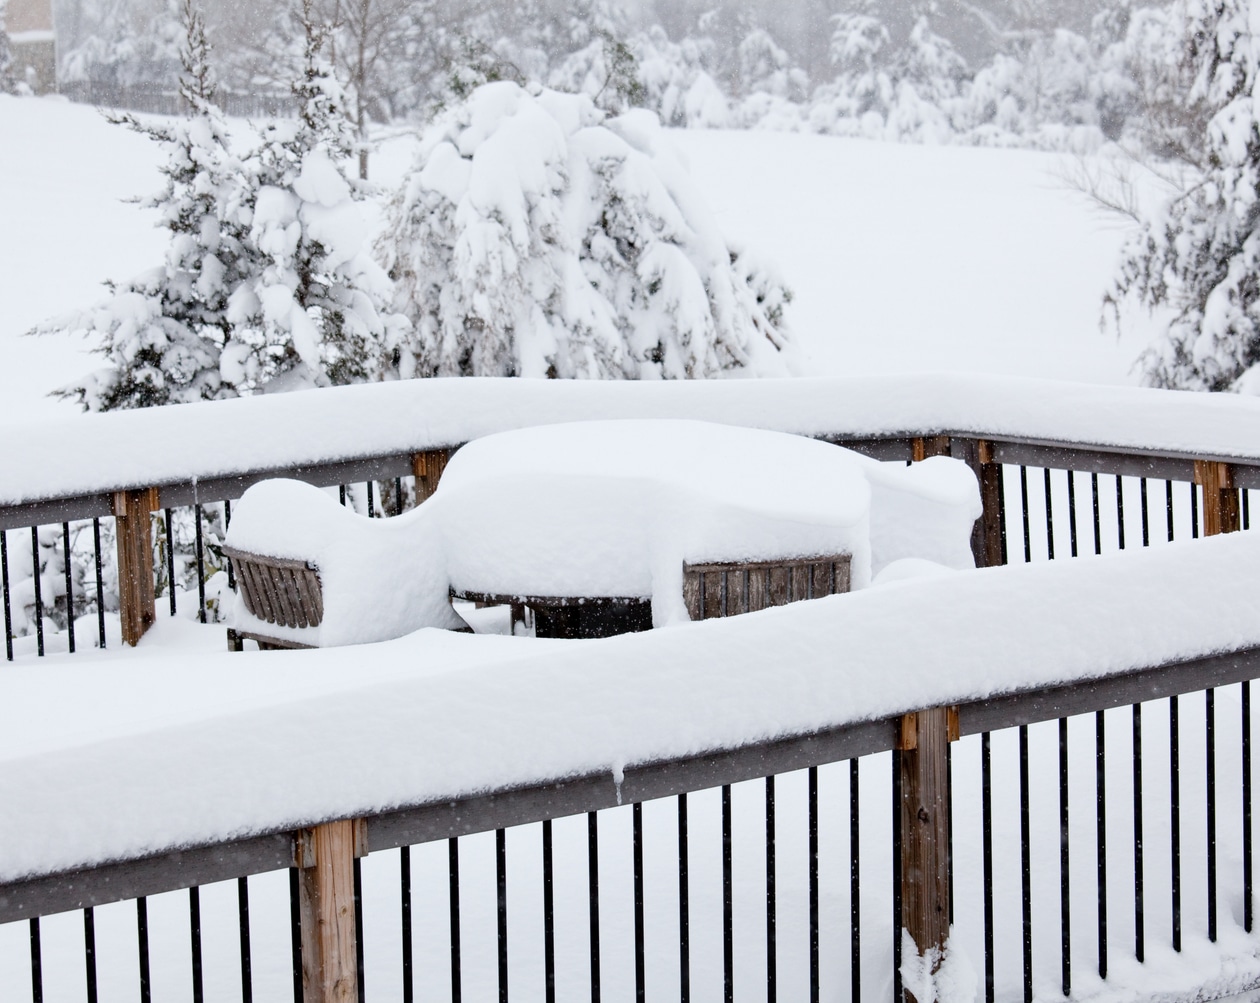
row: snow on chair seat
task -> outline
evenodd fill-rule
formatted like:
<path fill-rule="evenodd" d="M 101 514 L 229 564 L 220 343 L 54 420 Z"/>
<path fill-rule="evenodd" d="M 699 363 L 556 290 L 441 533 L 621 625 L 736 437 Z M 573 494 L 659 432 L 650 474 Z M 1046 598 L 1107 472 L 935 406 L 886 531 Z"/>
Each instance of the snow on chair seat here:
<path fill-rule="evenodd" d="M 278 647 L 328 647 L 392 639 L 425 627 L 466 629 L 449 602 L 440 536 L 427 504 L 391 519 L 366 519 L 346 508 L 322 490 L 299 481 L 278 479 L 251 485 L 235 507 L 224 550 L 246 574 L 238 574 L 242 587 L 229 621 L 236 634 Z"/>

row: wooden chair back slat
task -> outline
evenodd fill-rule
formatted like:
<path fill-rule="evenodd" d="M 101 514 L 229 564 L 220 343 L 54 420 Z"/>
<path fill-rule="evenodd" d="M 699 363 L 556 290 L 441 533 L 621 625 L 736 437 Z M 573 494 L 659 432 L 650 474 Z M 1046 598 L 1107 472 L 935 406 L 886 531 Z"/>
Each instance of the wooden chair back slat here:
<path fill-rule="evenodd" d="M 850 554 L 785 559 L 781 561 L 684 564 L 683 597 L 691 619 L 696 620 L 735 615 L 813 598 L 848 592 L 850 588 Z"/>
<path fill-rule="evenodd" d="M 292 628 L 318 627 L 323 619 L 322 585 L 317 571 L 302 561 L 275 558 L 225 548 L 225 552 L 233 564 L 247 610 L 254 616 L 269 623 Z"/>

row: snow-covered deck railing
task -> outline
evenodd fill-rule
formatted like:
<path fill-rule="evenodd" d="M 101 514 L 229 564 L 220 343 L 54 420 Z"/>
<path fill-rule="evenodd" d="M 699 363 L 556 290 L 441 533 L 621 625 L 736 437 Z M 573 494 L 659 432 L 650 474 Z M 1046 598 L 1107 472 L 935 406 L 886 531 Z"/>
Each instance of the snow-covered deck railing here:
<path fill-rule="evenodd" d="M 1084 452 L 1099 471 L 1188 480 L 1195 459 L 1238 464 L 1237 487 L 1260 487 L 1260 400 L 1236 396 L 1097 386 L 1011 378 L 930 374 L 900 377 L 662 382 L 658 383 L 471 379 L 406 381 L 95 415 L 80 415 L 34 425 L 0 425 L 0 528 L 109 515 L 113 492 L 158 486 L 165 506 L 236 497 L 250 482 L 283 474 L 327 485 L 413 474 L 412 456 L 457 446 L 495 431 L 566 421 L 637 417 L 690 418 L 794 433 L 844 442 L 889 458 L 910 458 L 911 439 L 944 436 L 994 441 L 999 462 L 1047 466 L 1070 455 L 1078 470 Z"/>
<path fill-rule="evenodd" d="M 1240 534 L 1094 560 L 997 568 L 904 582 L 741 617 L 589 642 L 536 642 L 424 632 L 367 649 L 190 657 L 179 664 L 127 662 L 125 687 L 98 665 L 74 676 L 14 668 L 0 750 L 0 923 L 295 865 L 316 889 L 327 853 L 350 869 L 356 844 L 370 853 L 696 791 L 896 750 L 900 828 L 894 827 L 904 925 L 921 948 L 943 944 L 950 883 L 948 741 L 972 734 L 988 732 L 1089 713 L 1107 709 L 1243 683 L 1241 749 L 1250 756 L 1249 680 L 1260 677 L 1260 537 Z M 1251 833 L 1222 832 L 1222 888 L 1241 855 L 1247 931 L 1251 925 Z M 1215 746 L 1236 734 L 1214 720 L 1209 696 L 1209 824 L 1216 840 Z M 1260 969 L 1252 956 L 1231 959 L 1233 991 L 1256 984 Z M 1217 938 L 1215 841 L 1208 848 L 1209 936 Z M 347 941 L 321 963 L 354 965 L 353 923 Z M 1024 865 L 1028 874 L 1027 766 L 1022 773 Z M 148 674 L 153 697 L 140 709 L 130 695 Z M 1242 772 L 1242 818 L 1250 820 L 1250 771 Z M 1139 710 L 1134 707 L 1134 776 L 1140 775 Z M 1198 875 L 1186 873 L 1186 896 L 1204 891 Z M 1061 786 L 1061 833 L 1067 836 L 1067 786 Z M 305 890 L 302 908 L 317 908 L 321 895 Z M 954 803 L 955 820 L 978 807 Z M 190 709 L 187 687 L 198 687 L 199 703 Z M 994 895 L 987 869 L 983 895 Z"/>
<path fill-rule="evenodd" d="M 1115 475 L 1120 547 L 1138 500 L 1131 497 L 1126 516 L 1121 478 L 1165 478 L 1171 540 L 1174 481 L 1191 483 L 1192 531 L 1212 534 L 1248 523 L 1248 489 L 1260 488 L 1260 401 L 1239 397 L 952 375 L 852 379 L 643 382 L 495 380 L 414 380 L 65 419 L 35 427 L 9 426 L 0 437 L 0 531 L 31 527 L 31 564 L 65 569 L 54 590 L 34 575 L 18 611 L 5 577 L 6 653 L 13 658 L 12 637 L 33 632 L 44 651 L 45 612 L 77 589 L 74 611 L 95 609 L 99 644 L 108 634 L 104 610 L 115 602 L 103 583 L 116 578 L 123 639 L 133 644 L 155 619 L 153 591 L 142 557 L 152 549 L 149 513 L 165 508 L 164 531 L 183 517 L 197 537 L 166 548 L 165 589 L 187 563 L 183 587 L 198 589 L 205 610 L 206 557 L 202 545 L 204 508 L 223 504 L 212 545 L 216 546 L 230 515 L 225 507 L 251 484 L 269 477 L 291 476 L 321 486 L 367 482 L 358 509 L 398 511 L 431 493 L 452 450 L 475 438 L 504 429 L 599 418 L 683 417 L 803 434 L 843 444 L 883 460 L 912 460 L 946 453 L 968 462 L 979 480 L 985 510 L 971 541 L 977 566 L 1005 562 L 1012 473 L 1019 470 L 1026 559 L 1031 555 L 1026 467 L 1045 468 L 1047 546 L 1053 557 L 1050 469 L 1068 471 L 1067 496 L 1054 503 L 1061 515 L 1068 508 L 1072 554 L 1078 551 L 1073 472 L 1093 474 L 1093 550 L 1099 551 L 1109 515 L 1100 516 L 1097 474 Z M 100 544 L 73 547 L 72 521 L 117 516 L 117 572 Z M 1150 540 L 1145 480 L 1141 487 L 1141 539 Z M 56 605 L 56 625 L 72 636 L 74 615 Z M 172 550 L 185 546 L 178 568 Z"/>

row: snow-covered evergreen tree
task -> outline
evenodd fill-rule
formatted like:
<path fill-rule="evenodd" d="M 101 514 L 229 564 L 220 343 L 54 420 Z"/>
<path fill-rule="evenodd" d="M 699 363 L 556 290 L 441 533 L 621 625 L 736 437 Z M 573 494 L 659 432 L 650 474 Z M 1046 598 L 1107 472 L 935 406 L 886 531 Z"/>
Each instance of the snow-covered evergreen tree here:
<path fill-rule="evenodd" d="M 182 24 L 182 0 L 100 0 L 83 6 L 82 41 L 61 55 L 59 77 L 64 82 L 91 82 L 118 87 L 171 86 L 180 69 L 180 50 L 184 34 Z"/>
<path fill-rule="evenodd" d="M 723 238 L 653 115 L 641 109 L 609 118 L 588 97 L 499 83 L 483 86 L 427 132 L 414 168 L 391 203 L 380 249 L 413 326 L 410 335 L 395 342 L 392 363 L 400 376 L 496 376 L 630 378 L 697 378 L 732 373 L 786 373 L 790 346 L 782 316 L 790 295 L 780 282 Z"/>
<path fill-rule="evenodd" d="M 388 278 L 366 251 L 367 225 L 361 205 L 366 189 L 345 170 L 355 151 L 353 130 L 346 117 L 343 94 L 323 53 L 329 28 L 318 21 L 312 0 L 302 0 L 303 62 L 292 88 L 299 115 L 296 121 L 271 123 L 264 128 L 260 147 L 250 156 L 252 220 L 247 239 L 256 252 L 255 271 L 232 291 L 227 314 L 233 335 L 221 358 L 224 377 L 241 388 L 255 389 L 282 378 L 283 387 L 352 383 L 377 377 L 381 347 L 388 325 L 401 322 L 384 311 L 391 293 Z"/>
<path fill-rule="evenodd" d="M 9 37 L 6 30 L 6 9 L 8 0 L 0 0 L 0 93 L 12 94 L 16 92 L 17 86 L 12 69 L 12 55 Z"/>
<path fill-rule="evenodd" d="M 948 141 L 954 132 L 953 116 L 967 72 L 966 64 L 950 42 L 935 30 L 936 0 L 916 0 L 910 13 L 910 30 L 904 38 L 894 38 L 880 15 L 881 9 L 876 0 L 849 0 L 833 19 L 832 56 L 836 69 L 836 79 L 818 90 L 810 118 L 813 129 L 878 138 Z"/>
<path fill-rule="evenodd" d="M 729 98 L 714 79 L 717 65 L 716 47 L 712 39 L 702 35 L 690 35 L 677 42 L 672 41 L 660 26 L 654 26 L 635 37 L 632 44 L 637 58 L 639 77 L 644 86 L 643 106 L 654 112 L 665 125 L 689 127 L 724 127 L 730 124 Z"/>
<path fill-rule="evenodd" d="M 570 12 L 568 35 L 580 47 L 562 57 L 548 75 L 548 83 L 554 89 L 590 95 L 597 107 L 615 114 L 643 104 L 647 95 L 639 74 L 638 61 L 625 35 L 625 19 L 620 10 L 606 0 L 577 0 Z"/>
<path fill-rule="evenodd" d="M 1017 145 L 1092 151 L 1105 142 L 1100 128 L 1102 95 L 1095 53 L 1085 38 L 1063 28 L 1047 32 L 1026 31 L 1007 51 L 999 51 L 988 65 L 979 70 L 967 91 L 959 121 L 974 142 L 996 145 Z"/>
<path fill-rule="evenodd" d="M 167 159 L 161 170 L 166 180 L 164 190 L 144 203 L 160 213 L 160 225 L 171 234 L 164 264 L 112 289 L 110 298 L 96 308 L 41 325 L 36 332 L 72 331 L 87 335 L 110 365 L 60 392 L 92 411 L 131 408 L 233 396 L 238 388 L 220 375 L 220 352 L 231 335 L 226 313 L 229 293 L 252 268 L 247 238 L 250 210 L 244 200 L 243 167 L 229 152 L 226 126 L 214 102 L 215 82 L 209 64 L 210 49 L 201 15 L 192 0 L 184 0 L 185 43 L 181 50 L 180 92 L 189 110 L 189 117 L 166 124 L 125 116 L 118 121 L 166 147 Z"/>
<path fill-rule="evenodd" d="M 1260 120 L 1256 90 L 1258 76 L 1251 10 L 1247 0 L 1184 0 L 1189 30 L 1184 43 L 1183 64 L 1193 83 L 1183 99 L 1187 106 L 1204 105 L 1214 112 L 1203 138 L 1204 164 L 1185 187 L 1126 244 L 1119 276 L 1106 300 L 1119 320 L 1127 304 L 1172 312 L 1167 333 L 1142 359 L 1145 380 L 1154 385 L 1204 390 L 1260 390 L 1260 279 Z"/>

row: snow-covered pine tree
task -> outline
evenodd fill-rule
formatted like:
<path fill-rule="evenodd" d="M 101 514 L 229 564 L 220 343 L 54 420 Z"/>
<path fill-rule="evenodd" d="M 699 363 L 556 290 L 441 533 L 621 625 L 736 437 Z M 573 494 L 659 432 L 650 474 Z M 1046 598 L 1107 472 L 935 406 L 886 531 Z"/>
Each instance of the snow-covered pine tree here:
<path fill-rule="evenodd" d="M 6 10 L 8 0 L 0 0 L 0 93 L 12 94 L 16 92 L 17 86 L 12 69 L 12 55 L 9 37 L 6 30 Z"/>
<path fill-rule="evenodd" d="M 916 0 L 905 13 L 909 31 L 896 38 L 881 16 L 882 9 L 876 0 L 848 0 L 833 18 L 832 55 L 837 77 L 817 91 L 810 124 L 817 130 L 879 138 L 946 141 L 952 137 L 959 94 L 968 74 L 966 64 L 950 42 L 934 29 L 938 14 L 936 0 Z"/>
<path fill-rule="evenodd" d="M 100 0 L 79 5 L 79 43 L 60 57 L 59 78 L 64 82 L 90 82 L 105 89 L 120 88 L 167 87 L 179 72 L 181 46 L 184 35 L 182 24 L 182 0 Z"/>
<path fill-rule="evenodd" d="M 712 38 L 703 34 L 689 35 L 674 43 L 658 24 L 636 35 L 631 42 L 644 90 L 643 106 L 654 112 L 665 125 L 685 127 L 725 127 L 730 124 L 729 100 L 714 78 L 718 63 L 716 46 Z"/>
<path fill-rule="evenodd" d="M 502 82 L 483 86 L 434 125 L 423 139 L 416 164 L 391 202 L 379 250 L 398 288 L 397 306 L 413 321 L 410 336 L 395 342 L 393 364 L 399 376 L 510 376 L 580 378 L 699 378 L 731 373 L 786 374 L 790 347 L 782 313 L 791 295 L 775 277 L 727 242 L 674 154 L 655 116 L 641 109 L 609 118 L 586 96 L 534 90 Z"/>
<path fill-rule="evenodd" d="M 1086 39 L 1064 28 L 1048 31 L 1026 30 L 1008 44 L 1006 51 L 998 51 L 989 64 L 978 71 L 964 99 L 959 123 L 970 130 L 973 141 L 995 145 L 1019 145 L 1088 151 L 1096 150 L 1104 141 L 1100 129 L 1103 86 L 1093 48 Z M 1109 76 L 1104 85 L 1109 88 L 1119 81 Z"/>
<path fill-rule="evenodd" d="M 1188 30 L 1182 58 L 1192 85 L 1182 99 L 1189 108 L 1201 103 L 1214 111 L 1203 138 L 1204 164 L 1185 187 L 1126 243 L 1118 276 L 1105 302 L 1117 321 L 1123 321 L 1123 306 L 1133 305 L 1172 313 L 1166 333 L 1140 360 L 1144 378 L 1150 385 L 1212 391 L 1237 390 L 1260 392 L 1260 194 L 1260 117 L 1257 113 L 1257 57 L 1253 41 L 1254 18 L 1247 0 L 1185 0 Z"/>
<path fill-rule="evenodd" d="M 142 204 L 157 210 L 170 239 L 164 264 L 121 285 L 111 285 L 111 297 L 93 309 L 40 325 L 35 333 L 72 331 L 87 336 L 110 365 L 57 393 L 77 400 L 88 410 L 124 409 L 234 396 L 238 388 L 220 376 L 220 352 L 231 334 L 226 312 L 229 292 L 252 267 L 247 240 L 250 208 L 243 202 L 242 167 L 229 151 L 226 125 L 214 101 L 215 86 L 204 22 L 193 0 L 184 0 L 185 43 L 181 49 L 180 91 L 190 116 L 167 124 L 124 116 L 116 120 L 166 147 L 165 188 Z"/>
<path fill-rule="evenodd" d="M 830 55 L 837 72 L 834 80 L 819 89 L 812 120 L 816 128 L 838 132 L 857 131 L 856 123 L 865 123 L 865 131 L 881 131 L 888 111 L 895 99 L 895 82 L 890 71 L 892 47 L 888 28 L 879 16 L 877 0 L 852 0 L 834 16 Z M 846 128 L 846 120 L 855 124 Z"/>
<path fill-rule="evenodd" d="M 270 123 L 263 129 L 260 146 L 250 157 L 252 223 L 247 237 L 256 253 L 255 272 L 233 290 L 227 314 L 233 337 L 221 356 L 224 377 L 250 391 L 279 380 L 278 388 L 352 383 L 377 377 L 382 343 L 388 327 L 404 321 L 385 312 L 392 291 L 387 276 L 366 251 L 367 225 L 361 206 L 366 187 L 346 172 L 355 151 L 354 132 L 347 118 L 343 93 L 323 52 L 329 29 L 318 19 L 313 0 L 302 0 L 300 10 L 304 58 L 292 86 L 299 114 L 296 121 Z"/>
<path fill-rule="evenodd" d="M 590 95 L 596 106 L 605 111 L 616 114 L 644 103 L 646 92 L 639 75 L 637 59 L 628 41 L 628 19 L 623 5 L 604 0 L 571 0 L 567 16 L 567 35 L 575 49 L 562 57 L 550 72 L 547 83 L 554 89 Z"/>

